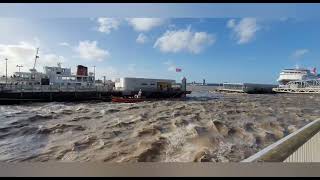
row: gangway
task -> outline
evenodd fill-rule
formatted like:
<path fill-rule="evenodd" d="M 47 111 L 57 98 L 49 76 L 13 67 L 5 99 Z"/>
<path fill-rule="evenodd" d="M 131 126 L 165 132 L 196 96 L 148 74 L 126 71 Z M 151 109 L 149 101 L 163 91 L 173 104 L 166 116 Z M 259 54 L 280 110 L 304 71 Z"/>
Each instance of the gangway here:
<path fill-rule="evenodd" d="M 275 92 L 280 93 L 320 93 L 320 79 L 311 79 L 309 80 L 291 81 L 286 84 L 287 85 L 282 85 L 276 88 L 271 89 Z"/>

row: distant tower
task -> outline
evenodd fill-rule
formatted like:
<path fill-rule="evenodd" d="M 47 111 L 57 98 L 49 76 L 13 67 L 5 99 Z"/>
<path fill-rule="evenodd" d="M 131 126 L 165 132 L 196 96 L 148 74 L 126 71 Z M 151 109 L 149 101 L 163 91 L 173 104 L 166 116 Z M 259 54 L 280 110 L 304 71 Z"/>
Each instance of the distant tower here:
<path fill-rule="evenodd" d="M 205 85 L 205 79 L 203 79 L 203 85 Z"/>

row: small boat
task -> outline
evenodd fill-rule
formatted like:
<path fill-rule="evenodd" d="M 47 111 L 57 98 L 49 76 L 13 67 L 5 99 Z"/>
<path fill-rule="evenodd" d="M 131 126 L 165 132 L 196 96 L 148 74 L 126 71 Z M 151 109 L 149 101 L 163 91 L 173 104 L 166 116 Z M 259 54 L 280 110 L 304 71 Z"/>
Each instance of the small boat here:
<path fill-rule="evenodd" d="M 134 103 L 141 102 L 147 100 L 144 98 L 132 98 L 116 97 L 112 97 L 112 102 L 125 103 Z"/>

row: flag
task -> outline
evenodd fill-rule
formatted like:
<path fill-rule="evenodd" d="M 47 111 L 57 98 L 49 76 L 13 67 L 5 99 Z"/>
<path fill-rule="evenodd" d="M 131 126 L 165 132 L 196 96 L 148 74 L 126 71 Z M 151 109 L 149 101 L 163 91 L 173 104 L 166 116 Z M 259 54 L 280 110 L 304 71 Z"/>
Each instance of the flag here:
<path fill-rule="evenodd" d="M 183 69 L 177 68 L 176 67 L 176 72 L 181 72 L 182 70 Z"/>

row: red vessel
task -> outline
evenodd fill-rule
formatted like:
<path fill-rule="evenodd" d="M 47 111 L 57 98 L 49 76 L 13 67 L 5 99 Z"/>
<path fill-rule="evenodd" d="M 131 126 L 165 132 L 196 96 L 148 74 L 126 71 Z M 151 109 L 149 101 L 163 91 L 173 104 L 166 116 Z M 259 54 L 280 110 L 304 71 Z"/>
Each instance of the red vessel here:
<path fill-rule="evenodd" d="M 145 101 L 145 99 L 143 98 L 130 98 L 116 97 L 112 97 L 112 102 L 125 103 L 133 103 Z"/>

